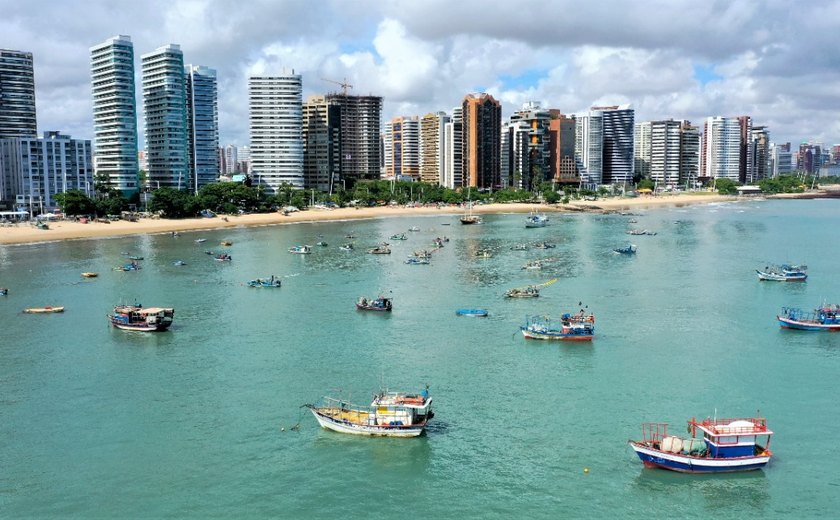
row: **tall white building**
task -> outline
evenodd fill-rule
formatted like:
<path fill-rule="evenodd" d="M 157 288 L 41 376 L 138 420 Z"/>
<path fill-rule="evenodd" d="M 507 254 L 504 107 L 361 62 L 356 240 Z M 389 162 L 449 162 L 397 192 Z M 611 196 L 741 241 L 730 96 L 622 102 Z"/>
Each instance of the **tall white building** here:
<path fill-rule="evenodd" d="M 222 173 L 228 175 L 232 175 L 238 171 L 237 166 L 239 159 L 238 148 L 232 144 L 228 144 L 220 151 L 223 158 L 223 163 L 224 167 Z"/>
<path fill-rule="evenodd" d="M 701 177 L 712 179 L 723 178 L 729 179 L 735 182 L 739 182 L 739 164 L 741 153 L 740 147 L 741 139 L 741 127 L 738 118 L 729 118 L 717 116 L 707 118 L 704 124 L 704 130 L 702 139 L 701 160 Z"/>
<path fill-rule="evenodd" d="M 591 112 L 587 114 L 576 116 L 575 137 L 575 158 L 582 183 L 593 185 L 602 185 L 603 133 L 603 121 L 601 112 Z"/>
<path fill-rule="evenodd" d="M 650 177 L 651 136 L 651 121 L 636 123 L 634 131 L 634 164 L 635 173 L 644 179 Z"/>
<path fill-rule="evenodd" d="M 395 118 L 385 124 L 385 131 L 383 136 L 385 176 L 390 177 L 410 177 L 416 180 L 419 179 L 420 153 L 420 122 L 417 116 L 409 116 Z"/>
<path fill-rule="evenodd" d="M 145 133 L 148 168 L 147 181 L 150 187 L 170 187 L 178 189 L 190 188 L 190 171 L 185 69 L 182 52 L 179 45 L 169 44 L 141 56 Z"/>
<path fill-rule="evenodd" d="M 672 187 L 677 186 L 680 182 L 681 157 L 680 153 L 681 131 L 680 133 L 681 122 L 670 119 L 651 122 L 650 161 L 650 178 L 660 186 L 667 186 Z"/>
<path fill-rule="evenodd" d="M 302 78 L 293 73 L 275 76 L 251 77 L 249 81 L 250 133 L 250 173 L 257 182 L 265 187 L 268 193 L 276 193 L 285 183 L 297 188 L 304 188 L 303 162 L 304 158 L 302 132 Z"/>
<path fill-rule="evenodd" d="M 592 113 L 600 113 L 602 118 L 602 183 L 607 184 L 631 183 L 634 175 L 634 153 L 633 149 L 634 125 L 634 110 L 628 105 L 618 105 L 620 106 L 592 107 Z"/>
<path fill-rule="evenodd" d="M 90 48 L 94 122 L 96 174 L 105 178 L 110 186 L 128 194 L 138 191 L 137 128 L 133 45 L 129 36 L 122 35 L 111 38 L 100 44 Z"/>
<path fill-rule="evenodd" d="M 463 108 L 459 106 L 453 108 L 451 120 L 445 124 L 444 131 L 444 153 L 446 160 L 444 171 L 444 177 L 442 185 L 448 188 L 453 189 L 463 186 L 463 164 L 462 160 L 463 156 Z"/>
<path fill-rule="evenodd" d="M 204 186 L 218 180 L 220 169 L 218 150 L 219 145 L 217 79 L 215 70 L 204 66 L 187 65 L 185 69 L 186 81 L 186 88 L 188 143 L 190 179 L 190 187 L 195 193 Z"/>

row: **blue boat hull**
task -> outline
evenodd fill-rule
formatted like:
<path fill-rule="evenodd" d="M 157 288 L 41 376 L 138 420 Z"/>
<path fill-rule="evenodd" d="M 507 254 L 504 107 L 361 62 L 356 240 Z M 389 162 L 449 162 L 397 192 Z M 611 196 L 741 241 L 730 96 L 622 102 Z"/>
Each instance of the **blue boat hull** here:
<path fill-rule="evenodd" d="M 769 453 L 758 456 L 726 458 L 693 457 L 680 454 L 667 453 L 647 447 L 639 443 L 631 442 L 630 444 L 645 466 L 658 468 L 685 473 L 722 473 L 751 471 L 761 469 L 767 465 L 771 456 Z"/>
<path fill-rule="evenodd" d="M 788 329 L 808 331 L 821 331 L 840 332 L 840 323 L 823 324 L 812 320 L 805 321 L 803 320 L 796 320 L 783 316 L 777 316 L 777 320 L 782 328 Z"/>

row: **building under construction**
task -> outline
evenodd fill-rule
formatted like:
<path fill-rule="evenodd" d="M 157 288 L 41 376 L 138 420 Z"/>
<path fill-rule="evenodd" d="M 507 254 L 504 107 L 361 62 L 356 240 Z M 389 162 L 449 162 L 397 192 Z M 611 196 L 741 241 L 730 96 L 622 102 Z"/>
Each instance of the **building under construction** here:
<path fill-rule="evenodd" d="M 344 93 L 332 93 L 326 95 L 326 101 L 336 104 L 340 107 L 340 135 L 341 145 L 340 176 L 348 188 L 358 180 L 375 179 L 380 178 L 380 139 L 381 117 L 383 98 L 376 96 L 355 96 Z"/>

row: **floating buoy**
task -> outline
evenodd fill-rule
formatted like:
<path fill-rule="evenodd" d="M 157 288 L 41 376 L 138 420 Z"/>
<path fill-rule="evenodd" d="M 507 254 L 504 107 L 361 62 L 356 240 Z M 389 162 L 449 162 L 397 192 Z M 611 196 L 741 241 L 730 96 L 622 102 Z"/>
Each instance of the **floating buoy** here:
<path fill-rule="evenodd" d="M 281 432 L 284 432 L 285 430 L 285 428 L 283 427 L 281 427 Z"/>
<path fill-rule="evenodd" d="M 589 468 L 584 468 L 583 472 L 586 474 L 590 473 L 589 472 Z"/>

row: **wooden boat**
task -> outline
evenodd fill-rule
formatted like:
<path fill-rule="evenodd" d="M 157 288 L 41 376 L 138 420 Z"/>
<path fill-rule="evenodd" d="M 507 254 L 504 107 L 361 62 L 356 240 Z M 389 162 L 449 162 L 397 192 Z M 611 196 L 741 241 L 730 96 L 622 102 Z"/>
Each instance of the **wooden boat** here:
<path fill-rule="evenodd" d="M 591 313 L 587 315 L 582 311 L 578 314 L 564 313 L 558 323 L 554 323 L 548 316 L 533 316 L 526 318 L 526 324 L 520 327 L 524 337 L 528 339 L 575 341 L 592 341 L 594 334 L 594 327 L 595 317 Z"/>
<path fill-rule="evenodd" d="M 769 448 L 772 431 L 767 428 L 766 418 L 752 417 L 751 418 L 690 420 L 687 425 L 690 438 L 669 435 L 667 423 L 643 423 L 642 428 L 642 440 L 628 441 L 631 447 L 646 467 L 659 468 L 686 473 L 718 473 L 747 471 L 761 469 L 770 461 L 772 454 Z M 698 431 L 703 438 L 697 438 Z"/>
<path fill-rule="evenodd" d="M 113 314 L 108 315 L 108 319 L 114 327 L 125 330 L 144 332 L 158 332 L 167 330 L 173 322 L 174 314 L 174 308 L 169 308 L 153 307 L 147 308 L 137 305 L 119 305 L 114 308 Z"/>
<path fill-rule="evenodd" d="M 311 254 L 311 246 L 307 245 L 298 245 L 300 246 L 295 246 L 288 249 L 288 252 L 294 254 Z"/>
<path fill-rule="evenodd" d="M 369 407 L 357 406 L 343 400 L 325 397 L 324 406 L 306 405 L 312 412 L 321 427 L 341 433 L 371 436 L 404 437 L 415 437 L 422 434 L 429 420 L 433 418 L 432 400 L 427 389 L 417 394 L 394 392 L 381 392 L 375 395 Z"/>
<path fill-rule="evenodd" d="M 386 312 L 392 311 L 392 299 L 381 296 L 374 299 L 368 299 L 364 297 L 360 297 L 356 303 L 356 308 L 360 310 Z"/>
<path fill-rule="evenodd" d="M 89 278 L 93 278 L 98 277 L 98 273 L 94 272 L 82 272 L 81 275 L 82 277 Z"/>
<path fill-rule="evenodd" d="M 24 313 L 36 314 L 47 313 L 60 313 L 64 312 L 65 306 L 44 306 L 46 307 L 34 308 L 28 308 L 24 309 Z"/>
<path fill-rule="evenodd" d="M 456 314 L 460 316 L 477 317 L 487 317 L 489 312 L 485 309 L 473 309 L 463 308 L 456 310 Z"/>
<path fill-rule="evenodd" d="M 378 246 L 374 248 L 368 250 L 369 255 L 370 254 L 391 254 L 391 251 L 388 247 L 383 245 L 384 246 Z"/>
<path fill-rule="evenodd" d="M 460 217 L 460 223 L 466 225 L 481 224 L 481 217 L 472 214 L 472 210 L 473 206 L 471 200 L 471 192 L 468 188 L 468 193 L 467 210 L 464 215 Z"/>
<path fill-rule="evenodd" d="M 797 308 L 784 307 L 781 314 L 777 316 L 777 320 L 782 328 L 789 329 L 809 331 L 827 331 L 836 332 L 840 331 L 840 305 L 834 304 L 832 305 L 824 304 L 810 313 Z"/>
<path fill-rule="evenodd" d="M 220 245 L 223 246 L 228 247 L 233 245 L 233 242 L 228 240 L 224 240 L 220 242 Z"/>
<path fill-rule="evenodd" d="M 636 246 L 632 244 L 622 248 L 617 248 L 613 249 L 613 252 L 620 254 L 626 255 L 630 255 L 635 254 L 637 249 Z"/>
<path fill-rule="evenodd" d="M 525 287 L 509 289 L 505 294 L 506 297 L 511 298 L 528 298 L 539 297 L 540 291 L 541 288 L 549 286 L 557 282 L 558 278 L 554 278 L 543 283 L 535 285 L 530 285 Z"/>
<path fill-rule="evenodd" d="M 248 287 L 263 288 L 281 288 L 281 280 L 273 275 L 267 279 L 261 279 L 259 278 L 248 282 Z"/>
<path fill-rule="evenodd" d="M 783 264 L 779 266 L 767 266 L 762 270 L 756 270 L 759 280 L 764 281 L 784 281 L 803 282 L 807 280 L 807 266 L 801 265 L 795 265 Z"/>

